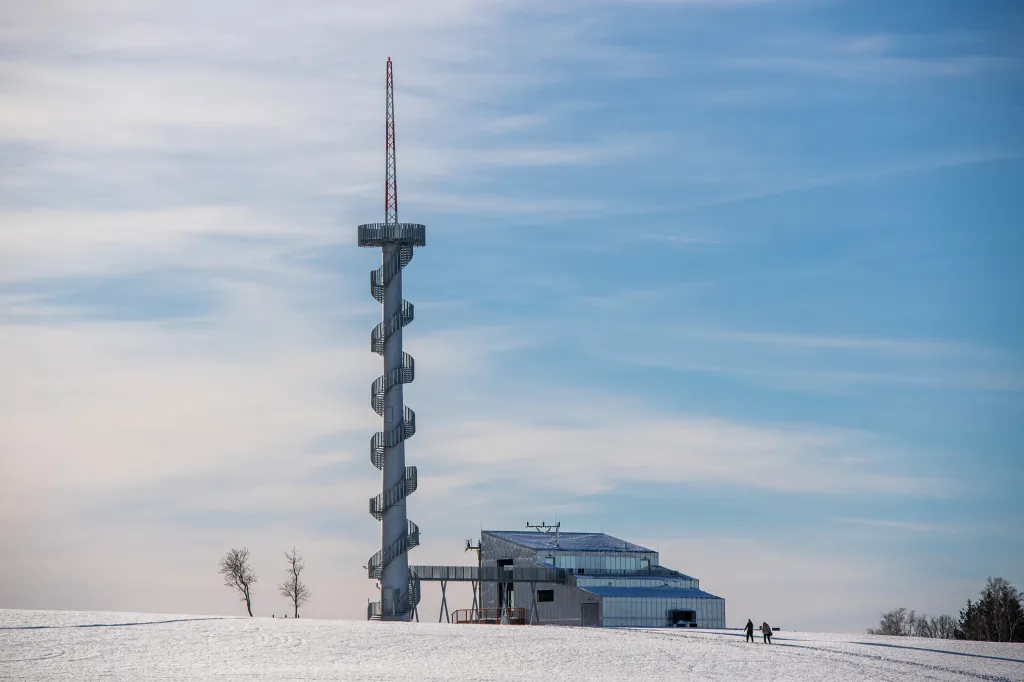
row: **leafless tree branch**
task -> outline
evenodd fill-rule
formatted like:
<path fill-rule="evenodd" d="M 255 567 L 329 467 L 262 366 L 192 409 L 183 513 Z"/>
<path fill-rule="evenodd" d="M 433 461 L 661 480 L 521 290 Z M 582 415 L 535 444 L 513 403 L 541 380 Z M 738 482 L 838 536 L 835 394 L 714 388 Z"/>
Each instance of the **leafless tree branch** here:
<path fill-rule="evenodd" d="M 225 585 L 236 589 L 240 592 L 241 601 L 245 602 L 249 617 L 253 616 L 251 607 L 252 595 L 252 585 L 259 579 L 249 564 L 249 550 L 243 547 L 242 549 L 232 549 L 227 552 L 220 562 L 219 573 L 223 576 Z"/>
<path fill-rule="evenodd" d="M 291 601 L 293 608 L 293 618 L 299 618 L 298 607 L 307 602 L 311 594 L 306 585 L 301 579 L 301 574 L 305 567 L 302 558 L 293 546 L 292 552 L 284 552 L 288 565 L 286 572 L 287 578 L 279 587 L 280 593 Z"/>

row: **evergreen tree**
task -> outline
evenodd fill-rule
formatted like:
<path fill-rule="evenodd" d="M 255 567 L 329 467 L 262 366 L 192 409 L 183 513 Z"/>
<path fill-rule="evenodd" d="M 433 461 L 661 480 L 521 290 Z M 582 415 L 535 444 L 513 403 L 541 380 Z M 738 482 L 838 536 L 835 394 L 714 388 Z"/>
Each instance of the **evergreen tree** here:
<path fill-rule="evenodd" d="M 969 598 L 966 605 L 960 612 L 959 617 L 959 621 L 956 633 L 956 639 L 967 640 L 974 640 L 978 639 L 975 635 L 979 629 L 978 626 L 978 615 L 976 607 Z"/>
<path fill-rule="evenodd" d="M 957 638 L 970 640 L 1004 642 L 1024 642 L 1024 606 L 1021 592 L 1004 578 L 989 578 L 977 602 L 973 604 L 969 599 L 966 606 L 960 613 L 960 621 L 957 633 Z"/>

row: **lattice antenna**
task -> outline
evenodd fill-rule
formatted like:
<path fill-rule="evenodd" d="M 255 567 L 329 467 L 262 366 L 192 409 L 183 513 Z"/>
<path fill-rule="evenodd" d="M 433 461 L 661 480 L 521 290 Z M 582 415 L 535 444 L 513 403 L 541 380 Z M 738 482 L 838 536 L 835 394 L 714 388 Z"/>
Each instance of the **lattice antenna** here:
<path fill-rule="evenodd" d="M 395 125 L 393 87 L 392 61 L 389 56 L 386 67 L 386 172 L 385 195 L 385 225 L 397 224 L 398 220 L 397 213 L 398 209 L 396 155 Z"/>

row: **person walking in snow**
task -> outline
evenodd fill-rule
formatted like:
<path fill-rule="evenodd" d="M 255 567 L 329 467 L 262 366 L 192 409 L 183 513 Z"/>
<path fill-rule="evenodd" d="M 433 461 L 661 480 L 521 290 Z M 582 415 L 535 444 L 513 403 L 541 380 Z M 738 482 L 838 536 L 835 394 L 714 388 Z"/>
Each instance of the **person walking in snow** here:
<path fill-rule="evenodd" d="M 745 640 L 753 643 L 754 639 L 753 633 L 754 625 L 749 618 L 745 628 L 746 635 Z"/>
<path fill-rule="evenodd" d="M 760 629 L 763 633 L 764 643 L 771 644 L 772 630 L 768 623 L 764 621 Z"/>

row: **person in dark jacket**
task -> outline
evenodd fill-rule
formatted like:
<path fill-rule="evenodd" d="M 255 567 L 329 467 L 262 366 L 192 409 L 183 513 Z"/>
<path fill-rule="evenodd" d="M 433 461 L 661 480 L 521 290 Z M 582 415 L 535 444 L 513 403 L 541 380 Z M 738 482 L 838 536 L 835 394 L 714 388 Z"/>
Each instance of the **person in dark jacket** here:
<path fill-rule="evenodd" d="M 754 638 L 753 634 L 754 626 L 753 621 L 749 619 L 745 627 L 746 636 L 745 641 L 753 642 Z"/>
<path fill-rule="evenodd" d="M 764 639 L 764 643 L 771 644 L 772 629 L 767 622 L 763 622 L 761 629 Z"/>

